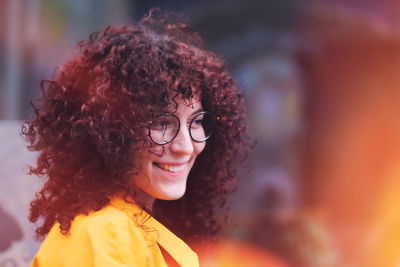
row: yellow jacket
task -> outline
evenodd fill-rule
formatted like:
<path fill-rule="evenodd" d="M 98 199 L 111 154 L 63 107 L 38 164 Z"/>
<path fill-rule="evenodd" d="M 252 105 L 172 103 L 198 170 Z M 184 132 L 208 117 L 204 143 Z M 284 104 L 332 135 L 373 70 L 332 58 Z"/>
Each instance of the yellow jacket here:
<path fill-rule="evenodd" d="M 137 206 L 126 202 L 120 198 L 111 199 L 110 204 L 101 210 L 93 212 L 86 216 L 82 215 L 77 216 L 72 223 L 69 235 L 65 236 L 60 232 L 58 223 L 54 225 L 46 237 L 32 263 L 31 267 L 77 267 L 81 266 L 112 267 L 134 266 L 136 267 L 167 266 L 160 248 L 161 246 L 180 266 L 199 267 L 198 256 L 185 243 L 160 223 Z"/>

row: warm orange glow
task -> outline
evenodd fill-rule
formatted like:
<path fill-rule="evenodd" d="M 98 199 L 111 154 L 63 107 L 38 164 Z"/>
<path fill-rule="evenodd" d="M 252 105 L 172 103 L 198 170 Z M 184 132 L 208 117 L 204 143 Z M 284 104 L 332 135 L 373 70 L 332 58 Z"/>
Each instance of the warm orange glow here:
<path fill-rule="evenodd" d="M 261 267 L 286 267 L 286 264 L 274 255 L 267 251 L 250 244 L 242 242 L 230 240 L 222 240 L 215 245 L 211 245 L 212 249 L 208 248 L 206 249 L 197 246 L 197 250 L 199 251 L 201 266 L 208 267 L 240 267 L 244 266 Z"/>
<path fill-rule="evenodd" d="M 362 266 L 383 266 L 397 266 L 400 262 L 400 214 L 399 210 L 400 204 L 400 160 L 394 168 L 390 170 L 387 176 L 383 177 L 385 184 L 378 194 L 377 201 L 372 204 L 372 210 L 371 217 L 365 241 L 362 247 L 365 257 L 365 261 Z"/>

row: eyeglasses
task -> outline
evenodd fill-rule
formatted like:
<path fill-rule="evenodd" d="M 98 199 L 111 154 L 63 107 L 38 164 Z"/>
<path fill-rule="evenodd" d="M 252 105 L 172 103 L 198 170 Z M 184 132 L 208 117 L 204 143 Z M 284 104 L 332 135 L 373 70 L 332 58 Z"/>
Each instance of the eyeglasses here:
<path fill-rule="evenodd" d="M 149 129 L 149 135 L 152 141 L 157 144 L 162 145 L 169 143 L 175 139 L 180 129 L 181 124 L 180 119 L 175 115 L 170 113 L 166 113 L 157 117 L 152 121 L 150 122 Z M 192 140 L 196 142 L 203 142 L 210 138 L 215 128 L 217 119 L 214 114 L 206 111 L 202 111 L 194 116 L 188 125 L 189 129 L 189 133 Z"/>

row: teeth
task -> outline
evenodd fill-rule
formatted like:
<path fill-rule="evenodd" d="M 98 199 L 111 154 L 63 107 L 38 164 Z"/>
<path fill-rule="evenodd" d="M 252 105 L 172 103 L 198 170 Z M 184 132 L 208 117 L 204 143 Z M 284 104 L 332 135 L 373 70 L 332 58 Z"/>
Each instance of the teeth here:
<path fill-rule="evenodd" d="M 159 167 L 165 170 L 172 172 L 179 172 L 184 170 L 185 166 L 186 165 L 175 166 L 163 164 L 157 164 Z"/>

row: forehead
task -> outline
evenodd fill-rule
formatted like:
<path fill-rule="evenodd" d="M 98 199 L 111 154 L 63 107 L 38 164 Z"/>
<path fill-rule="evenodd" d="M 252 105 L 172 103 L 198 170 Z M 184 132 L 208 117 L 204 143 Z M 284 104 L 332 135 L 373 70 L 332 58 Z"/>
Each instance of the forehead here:
<path fill-rule="evenodd" d="M 179 96 L 171 102 L 167 109 L 166 108 L 165 112 L 172 113 L 179 116 L 190 115 L 193 113 L 200 111 L 203 109 L 201 101 L 197 98 L 185 99 L 180 96 Z"/>

